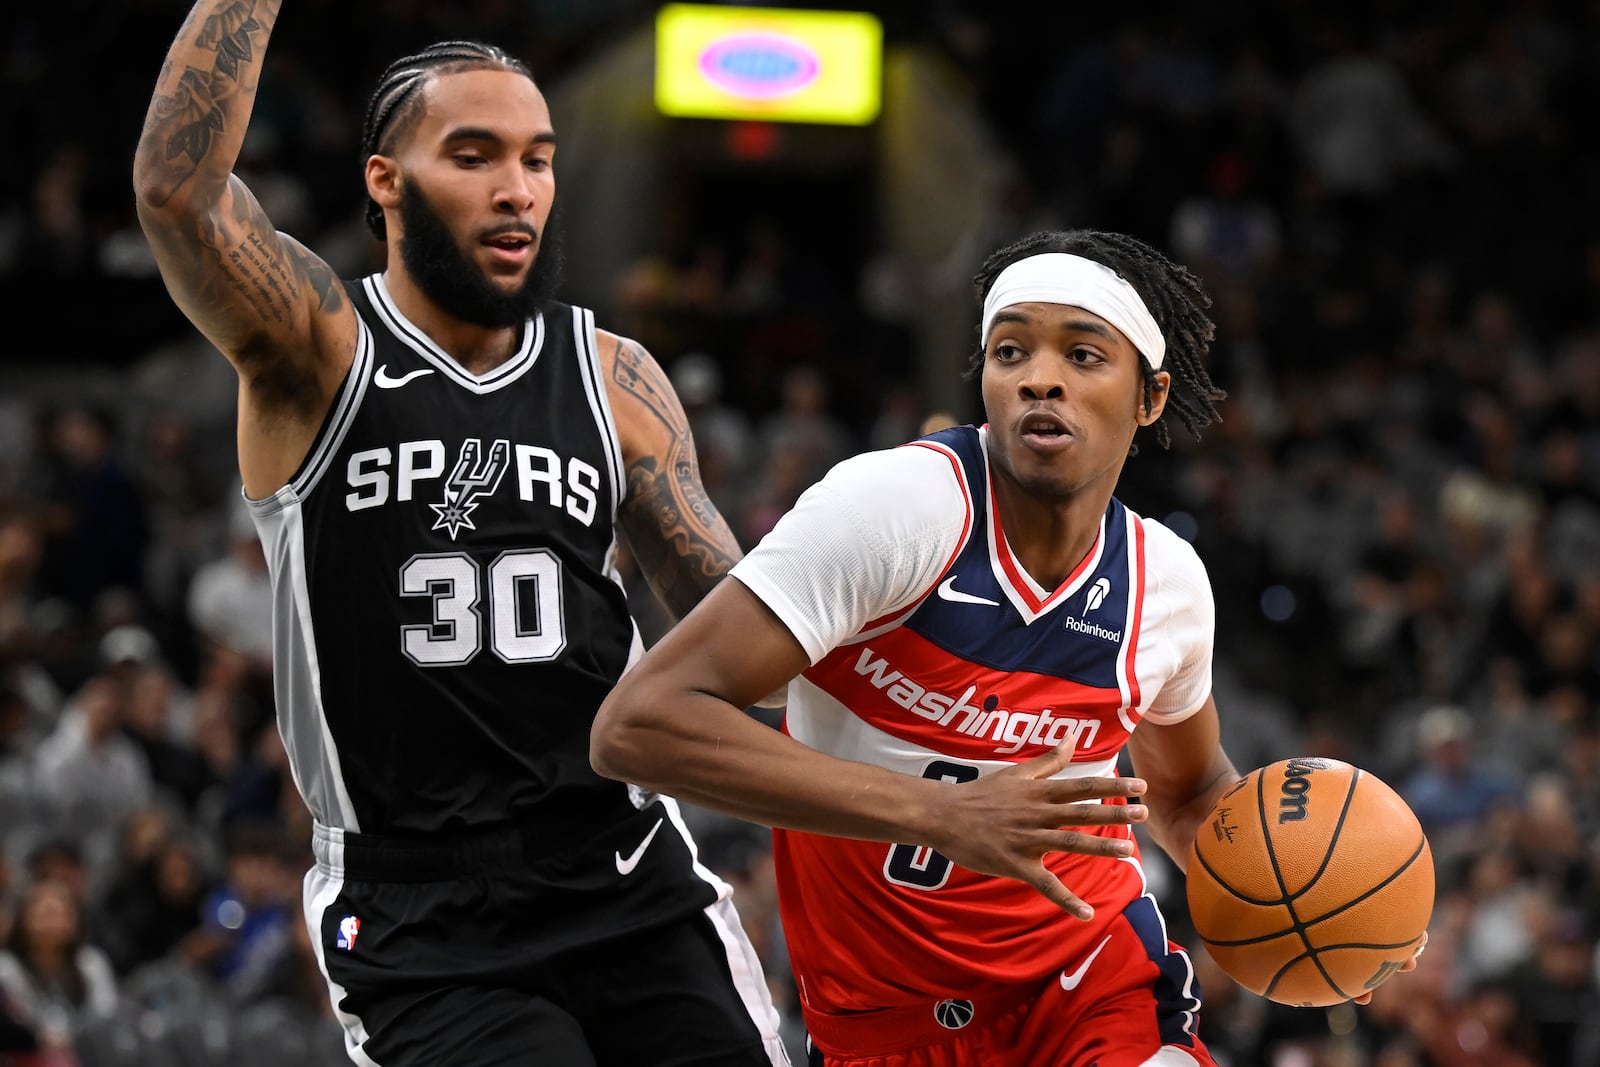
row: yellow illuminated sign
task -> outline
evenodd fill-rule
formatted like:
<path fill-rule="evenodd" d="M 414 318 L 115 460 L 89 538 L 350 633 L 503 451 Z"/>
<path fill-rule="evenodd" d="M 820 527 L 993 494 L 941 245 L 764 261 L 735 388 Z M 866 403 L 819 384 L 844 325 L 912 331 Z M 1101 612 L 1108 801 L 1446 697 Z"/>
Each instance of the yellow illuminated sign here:
<path fill-rule="evenodd" d="M 657 15 L 655 98 L 659 111 L 668 116 L 857 125 L 871 123 L 879 114 L 881 94 L 882 27 L 877 17 L 863 12 L 821 11 L 668 3 Z"/>

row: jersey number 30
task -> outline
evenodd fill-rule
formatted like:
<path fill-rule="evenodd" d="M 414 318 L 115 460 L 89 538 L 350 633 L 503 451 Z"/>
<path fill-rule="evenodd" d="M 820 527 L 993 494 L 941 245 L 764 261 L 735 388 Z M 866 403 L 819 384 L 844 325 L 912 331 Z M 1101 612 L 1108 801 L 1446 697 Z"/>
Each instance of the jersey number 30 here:
<path fill-rule="evenodd" d="M 487 580 L 482 582 L 478 564 L 464 553 L 414 555 L 400 569 L 400 596 L 432 598 L 433 622 L 401 627 L 403 652 L 416 664 L 427 667 L 464 665 L 474 658 L 482 647 L 486 623 L 489 644 L 498 657 L 509 663 L 547 662 L 561 654 L 566 644 L 562 599 L 561 562 L 550 550 L 541 548 L 504 552 L 485 568 Z M 487 589 L 487 614 L 480 609 Z"/>
<path fill-rule="evenodd" d="M 932 890 L 940 888 L 947 882 L 953 863 L 937 851 L 925 846 L 894 844 L 889 848 L 884 867 L 885 878 L 892 883 L 913 889 Z M 958 783 L 974 780 L 980 775 L 976 767 L 936 759 L 928 765 L 922 777 Z"/>

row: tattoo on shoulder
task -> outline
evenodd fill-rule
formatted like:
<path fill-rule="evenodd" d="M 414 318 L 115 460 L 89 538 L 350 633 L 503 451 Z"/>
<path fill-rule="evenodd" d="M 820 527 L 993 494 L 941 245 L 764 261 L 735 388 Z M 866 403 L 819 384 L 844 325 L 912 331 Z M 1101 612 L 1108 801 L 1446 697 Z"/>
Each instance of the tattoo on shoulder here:
<path fill-rule="evenodd" d="M 166 241 L 176 257 L 168 276 L 189 291 L 200 315 L 221 314 L 223 308 L 247 309 L 252 320 L 269 329 L 288 326 L 298 321 L 298 303 L 304 298 L 312 315 L 339 312 L 345 303 L 344 286 L 333 270 L 321 259 L 292 238 L 277 232 L 248 191 L 238 184 L 230 212 L 223 218 L 204 213 L 193 220 L 193 238 Z"/>
<path fill-rule="evenodd" d="M 688 426 L 679 406 L 671 400 L 671 387 L 662 369 L 637 342 L 618 337 L 613 364 L 612 376 L 619 386 L 640 400 L 647 409 L 671 431 L 688 433 Z"/>
<path fill-rule="evenodd" d="M 343 284 L 326 262 L 306 249 L 296 241 L 283 239 L 284 247 L 298 274 L 305 279 L 317 298 L 317 311 L 325 313 L 342 309 L 344 298 Z"/>
<path fill-rule="evenodd" d="M 274 255 L 259 230 L 251 229 L 235 244 L 225 251 L 236 289 L 259 314 L 263 322 L 284 325 L 290 323 L 299 294 L 294 275 L 288 270 L 282 257 Z"/>
<path fill-rule="evenodd" d="M 730 530 L 700 486 L 697 472 L 687 479 L 677 462 L 678 472 L 663 471 L 653 455 L 632 462 L 627 471 L 627 499 L 620 518 L 635 557 L 660 601 L 678 618 L 685 616 L 740 557 Z"/>
<path fill-rule="evenodd" d="M 665 456 L 645 455 L 628 464 L 627 492 L 621 520 L 640 565 L 660 600 L 681 619 L 738 560 L 741 553 L 729 527 L 703 487 L 688 421 L 659 365 L 637 343 L 619 339 L 613 363 L 612 378 L 668 429 L 671 442 Z"/>

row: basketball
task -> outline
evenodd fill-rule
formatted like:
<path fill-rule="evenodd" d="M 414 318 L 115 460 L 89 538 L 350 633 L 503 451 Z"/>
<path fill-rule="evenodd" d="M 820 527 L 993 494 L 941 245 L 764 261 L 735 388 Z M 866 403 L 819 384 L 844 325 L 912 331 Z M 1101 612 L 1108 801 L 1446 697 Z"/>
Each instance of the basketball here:
<path fill-rule="evenodd" d="M 1434 869 L 1429 845 L 1417 819 L 1403 799 L 1375 775 L 1341 761 L 1302 756 L 1274 763 L 1250 772 L 1219 799 L 1199 827 L 1187 872 L 1187 898 L 1194 930 L 1219 966 L 1243 987 L 1281 1004 L 1311 1007 L 1340 1003 L 1378 987 L 1414 954 L 1429 922 L 1434 900 Z"/>

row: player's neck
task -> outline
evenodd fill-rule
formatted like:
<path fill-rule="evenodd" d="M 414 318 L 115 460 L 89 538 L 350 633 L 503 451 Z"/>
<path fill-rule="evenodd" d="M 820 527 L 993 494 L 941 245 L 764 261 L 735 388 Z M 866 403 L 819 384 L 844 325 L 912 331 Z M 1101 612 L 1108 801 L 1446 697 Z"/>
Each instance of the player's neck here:
<path fill-rule="evenodd" d="M 384 274 L 385 284 L 395 305 L 407 319 L 471 374 L 481 376 L 503 363 L 516 352 L 520 344 L 523 326 L 486 327 L 465 321 L 443 310 L 417 285 L 406 271 L 392 266 Z"/>
<path fill-rule="evenodd" d="M 1067 580 L 1095 546 L 1115 482 L 1095 483 L 1066 497 L 1046 498 L 1020 485 L 999 470 L 994 470 L 992 503 L 998 523 L 1018 564 L 1045 590 L 1054 590 Z"/>

